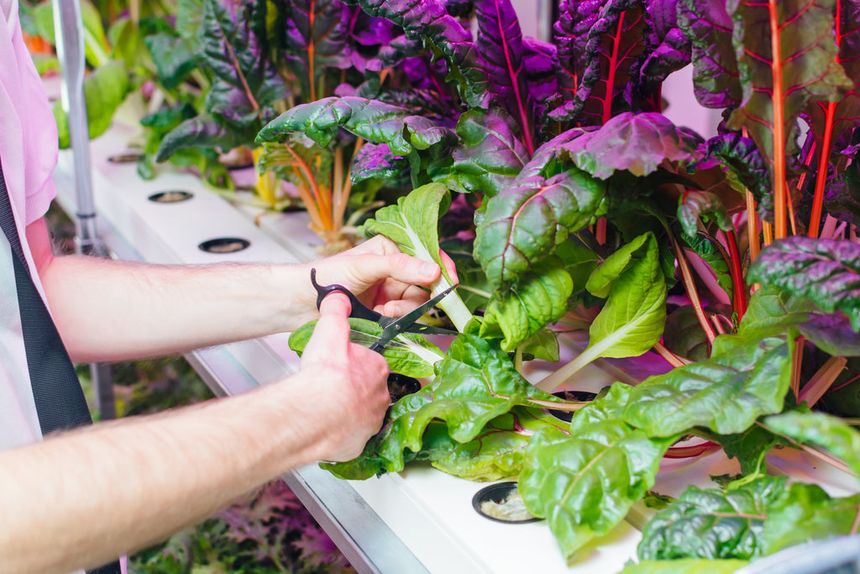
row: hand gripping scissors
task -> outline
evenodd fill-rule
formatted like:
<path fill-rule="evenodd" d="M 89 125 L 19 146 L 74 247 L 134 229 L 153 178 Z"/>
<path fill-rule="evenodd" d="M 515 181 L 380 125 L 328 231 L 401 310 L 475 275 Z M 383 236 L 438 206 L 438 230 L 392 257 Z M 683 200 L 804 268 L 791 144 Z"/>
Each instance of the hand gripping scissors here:
<path fill-rule="evenodd" d="M 316 269 L 311 269 L 310 275 L 312 284 L 317 293 L 317 308 L 319 309 L 323 300 L 332 293 L 342 293 L 350 300 L 351 308 L 350 317 L 365 319 L 376 323 L 382 328 L 382 332 L 378 339 L 368 348 L 382 355 L 384 348 L 398 336 L 405 333 L 412 333 L 428 335 L 455 335 L 459 333 L 448 329 L 422 324 L 417 321 L 428 311 L 436 305 L 455 289 L 456 285 L 451 286 L 401 317 L 395 318 L 385 316 L 367 307 L 347 288 L 339 284 L 321 285 L 316 281 Z M 392 403 L 403 396 L 416 392 L 421 388 L 420 383 L 415 379 L 401 375 L 392 373 L 389 378 L 389 390 L 392 396 Z"/>

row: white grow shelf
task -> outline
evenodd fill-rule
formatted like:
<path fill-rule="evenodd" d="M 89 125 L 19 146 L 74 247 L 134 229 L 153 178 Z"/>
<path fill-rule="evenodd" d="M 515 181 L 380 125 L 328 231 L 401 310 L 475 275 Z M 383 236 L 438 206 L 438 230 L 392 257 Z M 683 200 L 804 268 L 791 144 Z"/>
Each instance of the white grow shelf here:
<path fill-rule="evenodd" d="M 472 510 L 471 498 L 484 484 L 458 479 L 424 466 L 413 466 L 403 473 L 360 482 L 339 481 L 313 465 L 290 473 L 286 480 L 360 572 L 466 574 L 542 573 L 603 574 L 618 572 L 634 554 L 641 535 L 630 523 L 624 522 L 572 566 L 565 563 L 545 522 L 509 525 L 487 521 Z M 119 257 L 161 263 L 211 263 L 221 261 L 257 261 L 290 263 L 313 257 L 315 241 L 301 213 L 261 217 L 259 227 L 254 224 L 254 210 L 236 208 L 222 197 L 208 190 L 195 176 L 165 170 L 154 181 L 144 182 L 136 175 L 135 164 L 110 164 L 106 157 L 125 150 L 136 129 L 118 125 L 92 143 L 94 191 L 103 236 Z M 188 358 L 214 391 L 224 394 L 237 394 L 286 377 L 297 369 L 297 357 L 288 348 L 286 334 L 193 352 Z M 711 485 L 709 476 L 736 471 L 736 464 L 718 453 L 694 461 L 665 460 L 654 490 L 676 496 L 689 484 Z M 771 461 L 772 467 L 807 481 L 813 477 L 837 495 L 855 490 L 851 478 L 832 467 L 815 469 L 816 462 L 795 453 Z M 70 152 L 62 152 L 56 177 L 61 205 L 69 212 L 75 211 Z M 197 245 L 206 240 L 224 236 L 245 238 L 251 242 L 250 248 L 227 256 L 202 252 Z M 606 372 L 592 366 L 583 371 L 575 386 L 581 390 L 598 389 L 614 381 Z M 172 204 L 157 204 L 147 199 L 152 193 L 180 189 L 195 194 L 191 200 Z"/>

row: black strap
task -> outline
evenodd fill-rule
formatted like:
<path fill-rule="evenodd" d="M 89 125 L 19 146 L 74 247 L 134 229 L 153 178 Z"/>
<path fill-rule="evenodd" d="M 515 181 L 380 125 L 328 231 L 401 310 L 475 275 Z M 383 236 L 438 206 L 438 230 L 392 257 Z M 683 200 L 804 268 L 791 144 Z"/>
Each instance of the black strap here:
<path fill-rule="evenodd" d="M 93 423 L 73 365 L 63 344 L 56 327 L 31 277 L 15 222 L 3 174 L 2 163 L 0 163 L 0 225 L 11 247 L 23 336 L 30 380 L 41 430 L 43 435 Z M 119 562 L 115 562 L 90 571 L 90 574 L 120 574 Z"/>

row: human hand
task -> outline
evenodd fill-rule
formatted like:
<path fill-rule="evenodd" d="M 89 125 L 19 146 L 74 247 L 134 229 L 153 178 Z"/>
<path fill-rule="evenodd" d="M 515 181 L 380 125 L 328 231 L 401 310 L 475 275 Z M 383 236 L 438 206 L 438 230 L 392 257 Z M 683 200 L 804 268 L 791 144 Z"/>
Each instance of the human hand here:
<path fill-rule="evenodd" d="M 316 311 L 316 292 L 310 287 L 309 274 L 311 266 L 317 270 L 317 281 L 321 284 L 340 284 L 348 288 L 367 306 L 384 315 L 396 317 L 406 313 L 428 300 L 430 291 L 420 288 L 430 286 L 438 280 L 441 272 L 437 264 L 419 259 L 402 253 L 392 241 L 382 236 L 376 236 L 360 245 L 343 253 L 304 265 L 302 271 L 307 278 L 307 289 L 302 289 L 299 295 L 303 318 L 311 321 Z M 446 253 L 439 252 L 449 275 L 456 283 L 457 279 L 455 266 Z"/>
<path fill-rule="evenodd" d="M 390 399 L 387 384 L 389 370 L 385 359 L 379 354 L 350 341 L 350 328 L 348 318 L 350 311 L 350 301 L 342 294 L 331 294 L 322 301 L 320 317 L 301 359 L 301 374 L 307 386 L 305 396 L 312 406 L 323 410 L 318 421 L 325 426 L 325 436 L 318 451 L 322 460 L 344 461 L 353 459 L 361 453 L 368 439 L 380 430 Z"/>

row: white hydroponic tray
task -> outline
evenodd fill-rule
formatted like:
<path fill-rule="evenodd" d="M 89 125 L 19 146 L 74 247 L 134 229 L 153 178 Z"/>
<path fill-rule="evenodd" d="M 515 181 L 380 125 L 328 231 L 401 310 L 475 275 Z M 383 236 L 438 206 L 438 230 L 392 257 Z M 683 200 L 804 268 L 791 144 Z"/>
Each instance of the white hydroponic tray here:
<path fill-rule="evenodd" d="M 617 572 L 633 557 L 641 534 L 627 521 L 585 553 L 574 565 L 566 565 L 545 522 L 505 525 L 482 518 L 473 511 L 470 499 L 483 485 L 451 477 L 428 467 L 416 466 L 403 473 L 360 482 L 337 481 L 314 466 L 297 470 L 288 480 L 360 571 L 399 574 L 427 571 L 440 574 L 477 573 L 503 574 L 524 572 L 598 574 Z M 159 263 L 211 263 L 221 261 L 258 261 L 288 263 L 313 258 L 315 240 L 306 227 L 303 214 L 265 215 L 255 224 L 257 213 L 247 207 L 238 209 L 222 197 L 208 190 L 195 176 L 167 171 L 149 183 L 138 179 L 134 164 L 109 164 L 106 157 L 125 150 L 136 128 L 118 125 L 92 143 L 93 171 L 96 204 L 106 240 L 119 255 Z M 237 394 L 286 377 L 297 368 L 297 358 L 288 348 L 286 334 L 260 340 L 233 344 L 194 353 L 189 359 L 212 387 L 228 394 Z M 671 460 L 663 463 L 655 491 L 677 496 L 687 484 L 711 485 L 709 476 L 737 471 L 734 462 L 717 453 L 693 461 Z M 771 457 L 771 467 L 803 480 L 816 479 L 837 495 L 854 490 L 853 479 L 832 467 L 816 468 L 818 462 L 793 453 Z M 252 241 L 249 249 L 230 255 L 210 255 L 197 248 L 202 241 L 222 236 L 239 237 Z M 69 213 L 74 211 L 71 152 L 62 152 L 56 178 L 61 202 Z M 583 370 L 573 386 L 581 390 L 598 389 L 615 380 L 604 371 L 593 366 Z M 177 204 L 156 204 L 147 199 L 151 194 L 167 190 L 192 191 L 193 199 Z"/>

